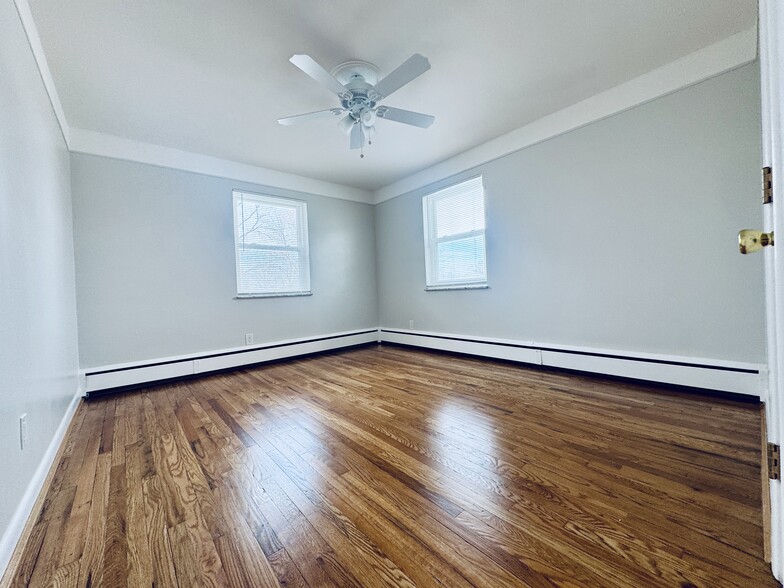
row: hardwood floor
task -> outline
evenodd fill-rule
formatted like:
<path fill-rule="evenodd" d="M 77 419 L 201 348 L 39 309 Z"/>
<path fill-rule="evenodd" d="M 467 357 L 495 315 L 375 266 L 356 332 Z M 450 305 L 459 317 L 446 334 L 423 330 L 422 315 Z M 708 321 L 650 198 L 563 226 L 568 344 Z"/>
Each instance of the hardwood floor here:
<path fill-rule="evenodd" d="M 375 345 L 87 401 L 79 409 L 49 491 L 10 585 L 17 586 L 128 586 L 355 587 L 359 586 L 530 587 L 765 587 L 777 585 L 764 562 L 760 499 L 759 406 L 608 380 L 527 369 L 523 366 Z"/>

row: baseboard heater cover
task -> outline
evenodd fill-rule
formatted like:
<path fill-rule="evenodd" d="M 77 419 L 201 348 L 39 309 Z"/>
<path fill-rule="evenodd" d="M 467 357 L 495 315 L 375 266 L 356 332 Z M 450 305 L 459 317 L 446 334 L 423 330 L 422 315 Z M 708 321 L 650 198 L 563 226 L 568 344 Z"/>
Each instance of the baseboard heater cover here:
<path fill-rule="evenodd" d="M 759 364 L 652 354 L 634 354 L 610 350 L 539 344 L 532 341 L 519 341 L 385 328 L 380 329 L 380 341 L 507 360 L 524 363 L 682 386 L 761 397 L 765 388 L 765 367 Z"/>
<path fill-rule="evenodd" d="M 364 344 L 378 341 L 379 335 L 377 328 L 331 334 L 309 338 L 274 342 L 246 348 L 237 348 L 148 361 L 91 368 L 84 371 L 84 381 L 85 393 L 89 397 L 91 393 L 124 387 L 178 378 L 309 354 L 318 352 Z"/>

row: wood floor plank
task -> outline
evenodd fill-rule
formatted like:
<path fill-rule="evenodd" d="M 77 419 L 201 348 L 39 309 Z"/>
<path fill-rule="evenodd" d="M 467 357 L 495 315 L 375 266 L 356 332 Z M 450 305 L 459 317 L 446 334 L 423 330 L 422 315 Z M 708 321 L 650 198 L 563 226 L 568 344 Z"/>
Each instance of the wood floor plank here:
<path fill-rule="evenodd" d="M 79 568 L 79 561 L 71 561 L 55 570 L 51 580 L 50 585 L 53 588 L 77 588 L 78 584 Z"/>
<path fill-rule="evenodd" d="M 144 442 L 139 441 L 126 446 L 125 456 L 127 493 L 126 498 L 127 525 L 126 529 L 127 549 L 127 586 L 152 586 L 154 576 L 151 553 L 147 533 L 145 516 L 145 501 L 143 487 L 147 472 L 145 453 L 147 449 Z"/>
<path fill-rule="evenodd" d="M 777 587 L 763 558 L 758 405 L 658 386 L 533 369 L 513 364 L 389 346 L 368 346 L 156 386 L 84 402 L 77 412 L 26 544 L 20 547 L 14 577 L 4 579 L 4 586 L 186 586 L 482 588 L 487 587 L 587 588 L 592 587 Z"/>
<path fill-rule="evenodd" d="M 104 568 L 104 546 L 106 534 L 106 519 L 109 500 L 111 465 L 111 455 L 105 453 L 97 456 L 95 470 L 92 496 L 89 505 L 87 529 L 84 541 L 84 547 L 80 560 L 79 579 L 78 584 L 82 586 L 101 586 Z M 74 514 L 79 517 L 79 512 Z"/>
<path fill-rule="evenodd" d="M 153 582 L 153 586 L 170 587 L 177 587 L 172 551 L 166 523 L 165 502 L 162 485 L 158 477 L 154 475 L 143 480 L 142 484 L 145 507 L 145 524 L 150 553 Z"/>
<path fill-rule="evenodd" d="M 57 516 L 57 512 L 67 512 L 72 504 L 75 492 L 75 487 L 62 490 L 54 496 L 46 510 L 41 513 L 40 518 L 46 521 L 46 534 L 38 556 L 38 562 L 29 581 L 31 585 L 45 585 L 49 583 L 54 569 L 49 565 L 41 565 L 41 563 L 51 561 L 59 561 L 63 546 L 62 537 L 64 527 L 66 522 L 63 517 Z"/>
<path fill-rule="evenodd" d="M 109 478 L 109 497 L 108 497 L 104 551 L 104 564 L 103 581 L 108 585 L 122 585 L 126 581 L 128 553 L 127 528 L 126 475 L 125 462 L 111 467 Z"/>
<path fill-rule="evenodd" d="M 25 545 L 18 547 L 23 551 L 20 563 L 15 570 L 14 576 L 7 580 L 3 577 L 3 583 L 7 582 L 8 586 L 15 588 L 21 588 L 30 586 L 30 580 L 39 561 L 42 546 L 46 535 L 47 522 L 39 520 L 34 526 Z M 41 559 L 41 564 L 45 566 L 52 565 L 51 563 Z"/>
<path fill-rule="evenodd" d="M 309 588 L 307 583 L 284 548 L 268 557 L 269 562 L 276 574 L 280 585 L 287 588 Z"/>

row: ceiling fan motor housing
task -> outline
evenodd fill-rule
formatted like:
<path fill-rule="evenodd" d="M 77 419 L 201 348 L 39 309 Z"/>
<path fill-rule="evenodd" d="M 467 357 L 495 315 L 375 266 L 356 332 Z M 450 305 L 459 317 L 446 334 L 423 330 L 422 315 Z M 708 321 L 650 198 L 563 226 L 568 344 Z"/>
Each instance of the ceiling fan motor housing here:
<path fill-rule="evenodd" d="M 356 121 L 362 120 L 365 125 L 371 124 L 375 117 L 370 114 L 366 119 L 367 113 L 372 113 L 380 96 L 376 93 L 371 84 L 367 83 L 362 75 L 358 73 L 353 73 L 346 85 L 346 92 L 341 100 L 341 104 L 349 113 L 352 118 Z"/>

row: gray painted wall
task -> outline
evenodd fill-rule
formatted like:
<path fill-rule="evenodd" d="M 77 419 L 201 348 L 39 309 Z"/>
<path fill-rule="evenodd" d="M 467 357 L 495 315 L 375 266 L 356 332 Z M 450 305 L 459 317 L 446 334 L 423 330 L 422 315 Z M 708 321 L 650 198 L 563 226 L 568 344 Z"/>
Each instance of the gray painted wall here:
<path fill-rule="evenodd" d="M 298 193 L 180 171 L 86 155 L 71 154 L 81 368 L 243 346 L 245 333 L 254 333 L 256 343 L 311 336 L 377 326 L 377 313 L 373 206 L 365 204 Z M 308 211 L 312 296 L 236 300 L 232 208 L 232 193 L 232 188 L 307 200 Z"/>
<path fill-rule="evenodd" d="M 737 230 L 761 227 L 759 82 L 757 65 L 750 65 L 502 158 L 428 187 L 376 206 L 377 257 L 380 325 L 407 329 L 411 319 L 420 330 L 742 361 L 765 362 L 762 256 L 740 256 L 737 249 Z M 489 290 L 426 292 L 421 199 L 425 193 L 479 173 L 485 176 Z"/>
<path fill-rule="evenodd" d="M 6 533 L 10 521 L 67 408 L 77 391 L 78 361 L 69 167 L 69 155 L 13 3 L 1 2 L 0 7 L 0 459 L 3 477 L 0 483 L 0 536 Z M 18 417 L 27 412 L 29 444 L 24 451 L 20 450 Z M 0 572 L 6 562 L 0 560 Z"/>

